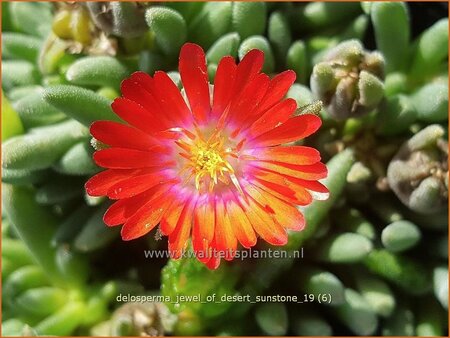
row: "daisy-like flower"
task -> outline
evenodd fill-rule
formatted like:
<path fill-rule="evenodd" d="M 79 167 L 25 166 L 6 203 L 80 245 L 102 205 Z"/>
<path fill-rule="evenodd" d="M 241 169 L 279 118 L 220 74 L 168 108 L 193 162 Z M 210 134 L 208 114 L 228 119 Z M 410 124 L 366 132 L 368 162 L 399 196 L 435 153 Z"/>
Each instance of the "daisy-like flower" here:
<path fill-rule="evenodd" d="M 328 189 L 317 181 L 327 176 L 326 166 L 320 162 L 320 153 L 313 148 L 291 144 L 314 133 L 321 125 L 320 117 L 310 114 L 296 115 L 296 100 L 283 98 L 295 79 L 295 72 L 288 70 L 272 78 L 261 72 L 264 56 L 260 50 L 250 50 L 237 66 L 232 56 L 223 57 L 218 65 L 213 87 L 209 84 L 204 51 L 197 45 L 187 42 L 180 51 L 179 69 L 184 89 L 182 93 L 165 72 L 157 71 L 152 77 L 142 72 L 136 72 L 123 82 L 121 88 L 123 97 L 117 98 L 112 105 L 113 110 L 125 123 L 98 121 L 93 123 L 90 130 L 94 138 L 110 147 L 94 152 L 94 160 L 98 165 L 108 169 L 92 177 L 85 185 L 90 196 L 107 196 L 116 202 L 105 212 L 104 221 L 109 227 L 123 224 L 121 235 L 123 240 L 131 240 L 146 234 L 159 225 L 159 231 L 168 238 L 168 245 L 172 258 L 179 258 L 191 237 L 194 251 L 198 259 L 210 268 L 217 268 L 221 257 L 231 261 L 239 243 L 246 248 L 255 246 L 258 236 L 272 245 L 285 245 L 288 240 L 287 230 L 301 231 L 305 225 L 304 217 L 297 207 L 309 204 L 315 198 L 327 197 Z"/>

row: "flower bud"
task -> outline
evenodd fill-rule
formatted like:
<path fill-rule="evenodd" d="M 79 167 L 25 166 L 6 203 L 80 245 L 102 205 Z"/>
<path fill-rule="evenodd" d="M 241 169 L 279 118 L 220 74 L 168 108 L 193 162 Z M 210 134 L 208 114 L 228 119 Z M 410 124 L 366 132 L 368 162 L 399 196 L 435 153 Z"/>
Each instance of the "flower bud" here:
<path fill-rule="evenodd" d="M 390 163 L 388 168 L 387 175 L 389 185 L 400 200 L 413 211 L 425 214 L 435 213 L 446 208 L 448 197 L 448 191 L 446 181 L 448 180 L 447 147 L 447 142 L 443 139 L 444 129 L 438 125 L 430 125 L 416 134 L 401 147 L 399 151 Z"/>
<path fill-rule="evenodd" d="M 352 117 L 358 117 L 372 111 L 381 101 L 384 95 L 384 85 L 382 81 L 384 72 L 384 60 L 380 53 L 365 51 L 358 40 L 349 40 L 341 43 L 327 52 L 324 56 L 323 61 L 315 65 L 311 78 L 311 88 L 315 96 L 325 103 L 327 112 L 335 119 L 340 120 Z"/>

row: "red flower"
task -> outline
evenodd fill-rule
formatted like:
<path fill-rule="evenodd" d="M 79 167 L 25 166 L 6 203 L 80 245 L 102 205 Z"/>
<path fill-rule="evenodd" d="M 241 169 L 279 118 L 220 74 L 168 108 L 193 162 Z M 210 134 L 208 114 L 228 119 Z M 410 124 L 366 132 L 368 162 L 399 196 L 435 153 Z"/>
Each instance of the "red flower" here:
<path fill-rule="evenodd" d="M 301 231 L 305 225 L 304 217 L 294 205 L 307 205 L 317 196 L 324 196 L 329 192 L 318 180 L 327 176 L 327 170 L 318 151 L 310 147 L 291 145 L 281 146 L 308 137 L 320 127 L 321 121 L 317 116 L 308 114 L 295 116 L 296 102 L 292 99 L 283 99 L 295 79 L 295 72 L 288 70 L 272 78 L 261 72 L 264 56 L 260 50 L 251 50 L 237 66 L 232 56 L 224 57 L 219 63 L 213 86 L 209 85 L 204 51 L 198 45 L 187 43 L 181 48 L 179 69 L 184 88 L 182 94 L 166 73 L 159 71 L 152 77 L 142 72 L 136 72 L 122 83 L 122 96 L 111 104 L 114 111 L 126 124 L 109 121 L 97 121 L 91 127 L 92 136 L 111 147 L 94 153 L 94 160 L 98 165 L 108 169 L 92 177 L 85 185 L 90 196 L 106 196 L 116 201 L 105 214 L 104 221 L 109 226 L 123 225 L 121 233 L 123 240 L 131 240 L 146 234 L 158 225 L 161 233 L 169 237 L 169 249 L 174 258 L 180 257 L 190 237 L 198 259 L 211 268 L 218 268 L 221 253 L 228 261 L 232 259 L 238 243 L 247 248 L 254 246 L 259 236 L 272 245 L 285 245 L 288 240 L 287 230 Z"/>

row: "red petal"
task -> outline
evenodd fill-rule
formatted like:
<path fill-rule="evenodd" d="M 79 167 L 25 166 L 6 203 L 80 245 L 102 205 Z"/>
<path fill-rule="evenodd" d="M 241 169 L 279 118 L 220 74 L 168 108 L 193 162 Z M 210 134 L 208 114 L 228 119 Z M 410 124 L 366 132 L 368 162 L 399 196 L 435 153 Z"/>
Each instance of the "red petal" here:
<path fill-rule="evenodd" d="M 250 222 L 241 208 L 235 201 L 231 201 L 226 206 L 231 223 L 233 226 L 233 231 L 235 235 L 241 244 L 244 248 L 249 248 L 255 245 L 257 241 L 256 235 L 254 231 Z"/>
<path fill-rule="evenodd" d="M 213 102 L 212 113 L 214 117 L 220 117 L 226 108 L 229 104 L 232 97 L 233 92 L 233 88 L 235 81 L 236 75 L 236 71 L 237 67 L 234 60 L 230 55 L 221 59 L 218 66 L 215 77 L 214 82 L 214 87 Z"/>
<path fill-rule="evenodd" d="M 157 171 L 152 173 L 145 173 L 145 174 L 128 178 L 119 182 L 114 185 L 109 189 L 107 194 L 109 198 L 114 199 L 120 199 L 132 197 L 141 193 L 159 184 L 165 183 L 169 182 L 173 184 L 178 180 L 173 178 L 172 179 L 168 177 L 168 173 L 163 171 Z"/>
<path fill-rule="evenodd" d="M 269 88 L 266 95 L 261 102 L 258 108 L 259 112 L 263 112 L 270 108 L 284 97 L 289 89 L 295 81 L 296 77 L 295 72 L 291 70 L 287 70 L 277 75 L 271 80 Z"/>
<path fill-rule="evenodd" d="M 269 77 L 265 74 L 259 74 L 251 80 L 243 89 L 232 102 L 230 108 L 230 121 L 235 122 L 238 126 L 247 125 L 248 123 L 243 122 L 252 119 L 252 114 L 256 108 L 260 101 L 267 91 L 268 86 L 270 81 Z"/>
<path fill-rule="evenodd" d="M 250 134 L 255 137 L 264 133 L 270 130 L 287 121 L 297 109 L 297 105 L 295 100 L 290 98 L 280 102 L 268 110 L 252 124 L 250 130 Z"/>
<path fill-rule="evenodd" d="M 241 93 L 243 89 L 249 81 L 255 77 L 261 70 L 263 66 L 264 62 L 264 54 L 261 50 L 253 49 L 247 53 L 237 66 L 236 83 L 234 90 L 235 94 Z"/>
<path fill-rule="evenodd" d="M 193 211 L 195 206 L 195 201 L 191 200 L 186 202 L 182 212 L 178 220 L 175 230 L 169 235 L 169 239 L 168 248 L 171 254 L 171 257 L 175 259 L 180 258 L 186 246 L 188 238 L 189 238 L 191 231 L 193 215 Z"/>
<path fill-rule="evenodd" d="M 285 146 L 283 147 L 257 148 L 249 151 L 245 153 L 250 155 L 248 160 L 255 161 L 265 161 L 273 163 L 277 162 L 281 162 L 286 163 L 297 165 L 308 165 L 316 163 L 321 161 L 320 152 L 313 148 L 304 146 Z"/>
<path fill-rule="evenodd" d="M 203 49 L 198 45 L 191 43 L 187 43 L 183 45 L 180 53 L 179 68 L 181 79 L 193 114 L 197 122 L 202 123 L 206 122 L 210 109 L 210 101 L 208 75 L 207 71 L 205 55 Z"/>
<path fill-rule="evenodd" d="M 164 213 L 173 200 L 174 195 L 170 195 L 167 191 L 157 193 L 131 217 L 125 223 L 121 230 L 121 236 L 124 241 L 135 239 L 144 235 L 151 231 L 160 221 Z"/>
<path fill-rule="evenodd" d="M 273 212 L 272 217 L 278 224 L 287 229 L 298 231 L 302 230 L 305 226 L 305 221 L 304 217 L 298 209 L 289 203 L 283 201 L 262 189 L 256 188 L 264 199 L 266 204 Z"/>
<path fill-rule="evenodd" d="M 186 198 L 181 197 L 176 199 L 173 204 L 169 207 L 167 211 L 164 215 L 161 221 L 160 228 L 161 232 L 168 237 L 174 230 L 177 224 L 179 218 L 184 207 L 186 203 Z"/>
<path fill-rule="evenodd" d="M 311 203 L 313 199 L 310 193 L 304 188 L 299 186 L 291 187 L 273 182 L 256 178 L 251 182 L 256 186 L 261 189 L 272 194 L 278 198 L 287 202 L 299 205 L 307 205 Z"/>
<path fill-rule="evenodd" d="M 232 260 L 236 254 L 237 240 L 233 232 L 232 225 L 223 201 L 219 199 L 216 204 L 215 234 L 215 241 L 217 250 L 222 257 L 223 255 L 226 260 Z"/>
<path fill-rule="evenodd" d="M 287 243 L 288 239 L 287 234 L 284 228 L 275 222 L 273 220 L 270 215 L 264 199 L 258 191 L 250 184 L 248 184 L 245 189 L 249 196 L 247 203 L 245 205 L 245 212 L 256 233 L 268 243 L 274 245 L 283 245 Z"/>
<path fill-rule="evenodd" d="M 123 120 L 133 126 L 141 130 L 146 133 L 151 134 L 163 129 L 166 129 L 167 127 L 164 123 L 148 110 L 139 104 L 127 98 L 116 98 L 113 102 L 111 106 L 115 113 Z"/>
<path fill-rule="evenodd" d="M 299 140 L 307 137 L 317 131 L 321 124 L 320 118 L 315 115 L 309 114 L 304 114 L 291 118 L 281 125 L 251 140 L 251 143 L 261 147 L 274 146 Z"/>
<path fill-rule="evenodd" d="M 111 186 L 123 180 L 136 175 L 143 172 L 142 170 L 130 169 L 126 170 L 122 170 L 108 169 L 97 174 L 89 179 L 85 184 L 85 188 L 88 194 L 95 197 L 104 196 L 106 195 Z"/>
<path fill-rule="evenodd" d="M 104 143 L 111 146 L 135 149 L 138 150 L 147 150 L 156 144 L 156 143 L 145 133 L 138 129 L 112 121 L 96 121 L 91 125 L 90 130 L 92 136 Z"/>
<path fill-rule="evenodd" d="M 110 148 L 97 151 L 94 153 L 93 158 L 96 164 L 102 167 L 114 169 L 130 169 L 151 167 L 160 166 L 169 166 L 175 163 L 168 161 L 162 161 L 163 155 L 161 152 L 162 147 L 158 146 L 154 146 L 146 152 L 144 151 L 120 148 Z"/>
<path fill-rule="evenodd" d="M 157 71 L 154 76 L 154 80 L 156 96 L 163 110 L 162 111 L 167 117 L 171 121 L 177 122 L 181 122 L 187 125 L 190 125 L 192 121 L 192 117 L 191 113 L 184 100 L 178 88 L 169 76 L 165 72 Z"/>
<path fill-rule="evenodd" d="M 318 180 L 327 177 L 327 169 L 325 165 L 320 162 L 310 165 L 295 165 L 279 163 L 260 162 L 251 163 L 255 168 L 259 168 L 265 170 L 306 180 Z"/>
<path fill-rule="evenodd" d="M 106 212 L 103 218 L 104 222 L 109 226 L 113 226 L 125 223 L 128 219 L 132 216 L 145 204 L 151 199 L 154 194 L 158 191 L 156 187 L 136 196 L 129 198 L 120 200 L 114 203 Z"/>

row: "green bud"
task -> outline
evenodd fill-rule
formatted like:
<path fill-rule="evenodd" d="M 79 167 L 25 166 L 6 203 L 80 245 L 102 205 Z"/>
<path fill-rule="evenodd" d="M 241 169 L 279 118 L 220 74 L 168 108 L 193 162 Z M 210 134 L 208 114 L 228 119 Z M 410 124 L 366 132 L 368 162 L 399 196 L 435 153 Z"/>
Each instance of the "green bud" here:
<path fill-rule="evenodd" d="M 22 32 L 42 38 L 47 36 L 51 30 L 52 14 L 52 7 L 50 3 L 30 2 L 15 2 L 10 4 L 9 9 L 13 25 Z"/>
<path fill-rule="evenodd" d="M 337 224 L 341 227 L 346 230 L 363 236 L 371 240 L 375 240 L 376 236 L 375 226 L 365 218 L 357 209 L 351 208 L 345 208 L 340 210 L 337 214 L 335 219 Z"/>
<path fill-rule="evenodd" d="M 264 33 L 266 24 L 266 17 L 267 11 L 265 2 L 234 2 L 232 12 L 232 29 L 238 33 L 243 40 L 251 36 L 256 35 L 261 35 Z"/>
<path fill-rule="evenodd" d="M 407 76 L 403 73 L 399 72 L 393 72 L 388 74 L 387 73 L 385 80 L 385 93 L 387 97 L 406 92 L 408 91 L 408 80 Z"/>
<path fill-rule="evenodd" d="M 327 271 L 316 269 L 302 268 L 301 273 L 301 289 L 307 293 L 316 295 L 323 294 L 331 294 L 331 302 L 327 305 L 335 306 L 344 303 L 344 286 L 340 280 L 333 274 Z"/>
<path fill-rule="evenodd" d="M 5 258 L 13 262 L 15 267 L 19 267 L 21 266 L 34 264 L 34 261 L 30 254 L 28 250 L 20 240 L 7 238 L 2 238 L 2 258 Z"/>
<path fill-rule="evenodd" d="M 217 65 L 218 64 L 210 63 L 207 67 L 209 82 L 212 83 L 214 82 L 214 80 L 217 70 Z"/>
<path fill-rule="evenodd" d="M 17 136 L 9 140 L 2 145 L 2 167 L 8 169 L 23 169 L 34 170 L 47 168 L 57 161 L 73 144 L 87 137 L 88 132 L 85 127 L 73 120 L 46 127 L 35 128 L 33 132 L 22 136 Z"/>
<path fill-rule="evenodd" d="M 338 235 L 334 235 L 326 239 L 317 250 L 315 254 L 317 258 L 321 261 L 335 263 L 353 263 L 361 261 L 370 253 L 373 248 L 371 241 L 364 236 L 352 233 L 343 233 Z"/>
<path fill-rule="evenodd" d="M 384 85 L 382 81 L 381 81 L 375 76 L 371 74 L 366 71 L 361 71 L 359 80 L 358 84 L 359 94 L 359 103 L 364 106 L 369 107 L 368 109 L 375 106 L 380 102 L 383 97 L 384 93 Z"/>
<path fill-rule="evenodd" d="M 61 39 L 52 34 L 47 38 L 40 52 L 38 63 L 39 68 L 42 74 L 52 74 L 57 72 L 64 64 L 66 60 L 73 57 L 66 54 L 66 50 L 70 44 L 66 41 Z"/>
<path fill-rule="evenodd" d="M 152 32 L 154 32 L 156 41 L 163 53 L 169 56 L 176 56 L 183 43 L 186 41 L 187 31 L 186 22 L 180 14 L 174 10 L 163 7 L 151 7 L 146 12 L 146 21 Z"/>
<path fill-rule="evenodd" d="M 58 109 L 66 114 L 82 123 L 88 127 L 95 121 L 100 120 L 106 120 L 121 121 L 112 111 L 110 106 L 111 102 L 107 99 L 90 90 L 75 86 L 69 85 L 56 85 L 45 89 L 44 99 Z"/>
<path fill-rule="evenodd" d="M 29 85 L 31 86 L 26 86 L 16 87 L 12 89 L 8 92 L 8 98 L 13 102 L 17 101 L 25 97 L 41 90 L 42 90 L 43 87 L 39 85 Z"/>
<path fill-rule="evenodd" d="M 302 30 L 317 30 L 321 28 L 332 26 L 339 23 L 347 21 L 354 17 L 360 10 L 360 5 L 357 3 L 350 3 L 316 2 L 312 2 L 301 8 L 297 18 L 298 24 Z"/>
<path fill-rule="evenodd" d="M 67 300 L 67 293 L 62 289 L 51 287 L 39 287 L 37 288 L 29 289 L 19 295 L 14 302 L 14 307 L 18 312 L 34 316 L 44 317 L 53 313 L 63 306 Z"/>
<path fill-rule="evenodd" d="M 213 271 L 209 270 L 206 266 L 195 259 L 185 258 L 187 259 L 169 260 L 168 264 L 162 269 L 162 282 L 161 291 L 162 295 L 175 300 L 177 295 L 194 296 L 200 294 L 201 300 L 205 301 L 207 296 L 215 294 L 216 300 L 225 295 L 233 295 L 237 293 L 233 288 L 236 282 L 237 275 L 230 271 L 230 267 L 225 264 L 221 264 L 217 270 Z M 199 320 L 204 319 L 218 317 L 227 311 L 233 303 L 223 302 L 219 304 L 213 302 L 202 304 L 199 302 L 181 302 L 177 304 L 171 303 L 166 304 L 171 312 L 179 315 L 179 321 L 183 315 L 188 319 L 200 317 Z"/>
<path fill-rule="evenodd" d="M 302 84 L 306 84 L 307 79 L 309 72 L 309 62 L 305 44 L 302 40 L 297 40 L 290 46 L 287 52 L 286 64 L 287 68 L 294 70 L 296 73 L 296 81 Z"/>
<path fill-rule="evenodd" d="M 4 90 L 8 91 L 15 87 L 33 85 L 38 84 L 40 80 L 40 75 L 38 71 L 35 66 L 31 63 L 27 61 L 19 60 L 2 60 L 2 86 Z"/>
<path fill-rule="evenodd" d="M 321 316 L 317 313 L 311 309 L 307 309 L 309 310 L 298 314 L 294 314 L 293 329 L 294 334 L 300 336 L 330 336 L 333 334 L 331 325 Z"/>
<path fill-rule="evenodd" d="M 272 13 L 269 18 L 268 27 L 268 37 L 269 41 L 273 47 L 275 56 L 277 63 L 283 64 L 286 58 L 288 50 L 291 44 L 292 40 L 290 29 L 287 19 L 283 13 L 279 11 Z"/>
<path fill-rule="evenodd" d="M 386 250 L 373 250 L 365 260 L 365 264 L 371 272 L 382 277 L 395 284 L 405 291 L 411 294 L 423 294 L 429 290 L 430 271 L 420 264 L 412 259 L 411 258 L 394 254 Z"/>
<path fill-rule="evenodd" d="M 111 228 L 106 226 L 103 221 L 103 216 L 108 206 L 105 202 L 100 208 L 98 208 L 85 224 L 84 228 L 80 232 L 75 239 L 73 245 L 76 250 L 85 253 L 94 251 L 104 247 L 111 243 L 118 236 L 120 231 L 119 227 Z"/>
<path fill-rule="evenodd" d="M 366 300 L 357 292 L 352 289 L 347 288 L 345 291 L 345 303 L 334 308 L 333 307 L 334 312 L 343 324 L 349 328 L 355 335 L 373 335 L 378 325 L 378 320 L 376 315 Z"/>
<path fill-rule="evenodd" d="M 303 242 L 305 240 L 312 236 L 317 228 L 318 224 L 320 224 L 328 213 L 331 208 L 339 198 L 346 185 L 346 177 L 355 160 L 353 152 L 351 149 L 347 149 L 334 156 L 331 160 L 327 162 L 328 176 L 322 182 L 329 190 L 330 194 L 328 199 L 324 201 L 316 200 L 311 203 L 308 207 L 301 208 L 308 225 L 305 230 L 291 234 L 288 246 L 291 247 L 299 248 Z"/>
<path fill-rule="evenodd" d="M 81 181 L 77 180 L 72 180 L 68 181 L 66 177 L 54 177 L 53 179 L 46 183 L 41 186 L 37 189 L 35 198 L 38 203 L 44 205 L 50 205 L 54 204 L 63 203 L 72 200 L 81 195 L 82 191 L 82 186 Z"/>
<path fill-rule="evenodd" d="M 332 66 L 329 63 L 323 62 L 314 66 L 310 81 L 311 87 L 312 92 L 318 97 L 323 97 L 329 94 L 336 86 L 336 81 L 334 77 L 334 71 Z"/>
<path fill-rule="evenodd" d="M 202 9 L 193 19 L 188 28 L 190 36 L 193 42 L 195 42 L 207 49 L 208 48 L 223 35 L 230 31 L 231 25 L 231 19 L 233 7 L 234 6 L 232 2 L 224 1 L 218 2 L 209 2 L 204 5 Z"/>
<path fill-rule="evenodd" d="M 40 183 L 48 179 L 50 175 L 49 170 L 39 170 L 17 169 L 2 169 L 2 182 L 17 185 L 26 185 Z"/>
<path fill-rule="evenodd" d="M 42 42 L 39 38 L 19 33 L 9 32 L 2 32 L 2 54 L 3 58 L 16 59 L 25 60 L 31 62 L 36 62 Z"/>
<path fill-rule="evenodd" d="M 26 324 L 20 320 L 15 318 L 11 318 L 13 319 L 8 319 L 3 321 L 2 324 L 2 335 L 5 336 L 20 336 Z"/>
<path fill-rule="evenodd" d="M 411 336 L 415 335 L 414 328 L 414 316 L 413 312 L 409 309 L 403 306 L 399 306 L 393 314 L 383 325 L 382 330 L 382 334 L 385 336 Z"/>
<path fill-rule="evenodd" d="M 264 61 L 263 72 L 268 73 L 273 73 L 275 65 L 274 60 L 274 56 L 270 45 L 266 38 L 262 36 L 251 36 L 243 41 L 240 46 L 238 52 L 240 61 L 251 49 L 257 49 L 261 50 L 264 54 Z"/>
<path fill-rule="evenodd" d="M 411 70 L 411 75 L 416 78 L 425 78 L 438 69 L 440 64 L 445 61 L 448 55 L 448 18 L 445 18 L 438 21 L 422 33 L 422 35 L 416 40 L 413 60 Z"/>
<path fill-rule="evenodd" d="M 21 120 L 17 113 L 13 108 L 6 97 L 4 95 L 2 90 L 1 111 L 1 122 L 2 142 L 14 136 L 22 134 L 24 130 Z"/>
<path fill-rule="evenodd" d="M 287 333 L 288 325 L 288 315 L 287 310 L 284 304 L 280 303 L 266 303 L 258 306 L 255 311 L 255 318 L 258 325 L 264 334 L 274 336 L 282 336 Z"/>
<path fill-rule="evenodd" d="M 425 85 L 417 91 L 411 96 L 412 102 L 417 112 L 417 119 L 427 122 L 445 122 L 448 118 L 448 84 L 436 82 L 437 83 L 430 83 Z"/>
<path fill-rule="evenodd" d="M 8 185 L 4 184 L 2 191 L 3 206 L 6 213 L 14 228 L 31 253 L 33 257 L 41 266 L 52 280 L 57 283 L 61 282 L 62 278 L 56 266 L 55 257 L 55 251 L 50 244 L 57 222 L 57 220 L 51 212 L 36 203 L 34 197 L 34 191 L 30 189 L 22 187 Z M 39 224 L 39 231 L 36 231 L 35 224 Z"/>
<path fill-rule="evenodd" d="M 417 119 L 417 113 L 412 101 L 408 96 L 402 95 L 396 95 L 390 97 L 379 106 L 377 117 L 377 132 L 382 135 L 393 135 L 400 134 L 408 130 L 409 126 Z"/>
<path fill-rule="evenodd" d="M 226 34 L 219 38 L 208 50 L 206 57 L 209 63 L 213 63 L 218 64 L 222 57 L 230 55 L 231 56 L 236 57 L 238 53 L 238 48 L 241 40 L 239 34 L 234 32 L 232 33 Z"/>
<path fill-rule="evenodd" d="M 90 208 L 84 204 L 70 214 L 58 227 L 52 239 L 52 245 L 57 246 L 61 244 L 69 244 L 74 239 L 84 226 L 86 221 L 88 220 L 91 215 L 91 208 Z"/>
<path fill-rule="evenodd" d="M 5 282 L 3 286 L 3 295 L 6 302 L 12 303 L 16 298 L 20 294 L 27 290 L 32 289 L 39 287 L 47 286 L 49 282 L 47 277 L 39 267 L 35 266 L 25 266 L 18 269 L 11 273 L 9 277 Z"/>
<path fill-rule="evenodd" d="M 89 268 L 87 260 L 87 257 L 74 252 L 66 246 L 62 246 L 58 248 L 56 255 L 56 263 L 59 270 L 64 277 L 65 281 L 68 285 L 73 286 L 79 287 L 83 285 L 87 280 L 89 275 Z"/>
<path fill-rule="evenodd" d="M 427 298 L 422 300 L 418 308 L 418 313 L 416 316 L 416 334 L 421 337 L 432 336 L 444 336 L 444 327 L 446 326 L 445 319 L 448 316 L 434 299 Z"/>
<path fill-rule="evenodd" d="M 84 304 L 78 301 L 71 301 L 62 308 L 45 319 L 37 325 L 36 324 L 35 329 L 39 335 L 49 335 L 64 336 L 71 335 L 76 328 L 80 325 L 85 314 L 84 309 L 85 308 Z"/>
<path fill-rule="evenodd" d="M 372 4 L 370 13 L 374 29 L 377 47 L 383 54 L 386 60 L 386 69 L 388 73 L 395 71 L 403 70 L 407 65 L 405 62 L 408 58 L 410 34 L 410 26 L 408 10 L 406 4 L 399 2 L 381 2 Z"/>
<path fill-rule="evenodd" d="M 75 175 L 79 176 L 84 175 L 90 175 L 99 172 L 99 167 L 93 162 L 92 157 L 94 150 L 88 142 L 81 142 L 72 146 L 60 159 L 55 165 L 55 170 L 63 174 L 70 175 Z"/>
<path fill-rule="evenodd" d="M 402 146 L 390 163 L 388 168 L 387 175 L 388 181 L 390 186 L 400 200 L 413 211 L 426 214 L 435 213 L 447 207 L 448 191 L 445 183 L 448 175 L 447 154 L 448 143 L 443 139 L 444 131 L 442 127 L 438 125 L 430 125 L 419 132 L 406 142 Z"/>
<path fill-rule="evenodd" d="M 367 15 L 362 14 L 354 19 L 350 24 L 343 32 L 339 37 L 339 40 L 343 41 L 344 40 L 352 39 L 363 40 L 369 23 L 369 19 L 368 19 Z"/>
<path fill-rule="evenodd" d="M 361 275 L 357 275 L 356 282 L 357 288 L 360 293 L 375 313 L 383 317 L 389 317 L 393 312 L 396 306 L 396 300 L 394 295 L 388 285 L 383 281 L 371 276 Z"/>
<path fill-rule="evenodd" d="M 433 272 L 433 282 L 434 294 L 437 299 L 444 308 L 448 310 L 448 268 L 444 266 L 436 267 Z"/>
<path fill-rule="evenodd" d="M 384 247 L 392 252 L 401 252 L 407 250 L 412 247 L 416 245 L 420 240 L 421 236 L 421 232 L 416 225 L 408 221 L 403 220 L 401 221 L 393 222 L 384 228 L 381 235 L 381 239 Z"/>
<path fill-rule="evenodd" d="M 108 56 L 88 56 L 78 60 L 71 65 L 67 71 L 66 76 L 67 80 L 72 83 L 78 85 L 83 85 L 90 86 L 88 85 L 101 86 L 111 86 L 117 88 L 119 87 L 122 80 L 129 75 L 129 72 L 123 64 L 115 58 Z"/>
<path fill-rule="evenodd" d="M 43 99 L 44 91 L 42 87 L 15 102 L 13 106 L 18 113 L 27 129 L 59 122 L 60 122 L 68 117 L 62 113 Z"/>

